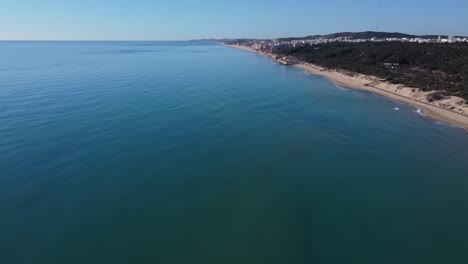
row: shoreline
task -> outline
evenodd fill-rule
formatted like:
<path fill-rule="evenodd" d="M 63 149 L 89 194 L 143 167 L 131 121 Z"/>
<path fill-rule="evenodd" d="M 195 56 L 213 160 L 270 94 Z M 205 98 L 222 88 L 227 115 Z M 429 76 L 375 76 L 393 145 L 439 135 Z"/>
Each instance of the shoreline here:
<path fill-rule="evenodd" d="M 376 77 L 361 74 L 351 73 L 328 69 L 319 66 L 303 62 L 292 66 L 299 68 L 304 69 L 306 73 L 325 77 L 335 84 L 347 88 L 368 91 L 385 97 L 394 100 L 408 104 L 421 110 L 423 114 L 430 118 L 463 128 L 468 131 L 468 105 L 462 105 L 463 98 L 452 97 L 431 103 L 427 100 L 427 96 L 435 91 L 424 92 L 417 88 L 407 87 L 403 85 L 387 83 Z M 254 50 L 248 47 L 237 45 L 228 45 L 223 43 L 225 46 L 255 53 L 266 57 L 276 61 L 274 57 L 268 54 Z M 447 106 L 458 111 L 456 112 L 446 108 Z"/>

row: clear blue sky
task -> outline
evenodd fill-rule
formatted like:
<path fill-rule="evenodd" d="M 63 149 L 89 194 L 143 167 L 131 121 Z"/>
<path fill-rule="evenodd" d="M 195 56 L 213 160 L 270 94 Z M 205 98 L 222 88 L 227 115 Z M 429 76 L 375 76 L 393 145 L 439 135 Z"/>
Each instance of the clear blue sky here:
<path fill-rule="evenodd" d="M 352 31 L 376 30 L 378 0 L 247 0 L 132 0 L 0 0 L 0 39 L 75 40 L 177 40 L 201 38 L 238 38 L 242 37 L 261 38 L 269 38 Z M 381 0 L 380 31 L 386 31 L 422 34 L 468 35 L 468 0 Z"/>

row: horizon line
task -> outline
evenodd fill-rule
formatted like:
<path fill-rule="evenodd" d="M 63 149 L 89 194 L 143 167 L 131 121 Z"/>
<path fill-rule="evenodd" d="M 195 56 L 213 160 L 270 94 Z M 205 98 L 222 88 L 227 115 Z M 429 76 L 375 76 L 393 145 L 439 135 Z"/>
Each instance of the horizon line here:
<path fill-rule="evenodd" d="M 137 40 L 139 39 L 133 40 L 91 40 L 87 39 L 81 40 L 69 40 L 53 39 L 47 40 L 49 39 L 17 39 L 19 40 L 11 39 L 0 39 L 0 42 L 54 42 L 52 41 L 59 42 L 137 42 L 135 41 L 141 42 L 145 42 L 163 41 L 167 42 L 186 41 L 196 41 L 194 40 Z"/>
<path fill-rule="evenodd" d="M 329 33 L 322 33 L 310 34 L 298 36 L 285 36 L 269 38 L 247 37 L 209 37 L 205 38 L 185 39 L 168 39 L 164 40 L 164 39 L 159 40 L 155 39 L 129 39 L 125 40 L 113 39 L 0 39 L 0 42 L 66 42 L 154 42 L 159 41 L 163 42 L 192 41 L 220 40 L 252 39 L 259 40 L 267 40 L 289 38 L 303 38 L 311 36 L 323 36 L 342 33 L 395 33 L 411 35 L 416 36 L 445 36 L 464 37 L 468 37 L 468 36 L 455 34 L 456 35 L 431 33 L 429 34 L 421 34 L 407 33 L 395 31 L 381 31 L 365 30 L 363 31 L 345 31 Z"/>

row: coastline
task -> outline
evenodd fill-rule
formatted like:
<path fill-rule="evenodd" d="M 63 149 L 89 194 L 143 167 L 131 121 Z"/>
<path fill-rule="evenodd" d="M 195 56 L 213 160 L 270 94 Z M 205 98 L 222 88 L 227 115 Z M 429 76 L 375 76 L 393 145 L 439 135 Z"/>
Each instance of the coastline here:
<path fill-rule="evenodd" d="M 377 77 L 328 69 L 323 67 L 303 62 L 298 64 L 292 65 L 298 68 L 304 69 L 306 73 L 325 77 L 335 84 L 347 88 L 362 90 L 381 95 L 390 99 L 405 103 L 415 107 L 421 110 L 423 114 L 433 119 L 463 128 L 468 131 L 468 105 L 462 103 L 464 100 L 458 97 L 453 97 L 433 102 L 427 101 L 427 96 L 435 91 L 424 92 L 417 88 L 408 87 L 401 85 L 384 82 Z M 274 60 L 276 59 L 269 54 L 257 51 L 248 47 L 237 45 L 228 45 L 223 43 L 225 46 L 239 49 L 259 54 Z"/>

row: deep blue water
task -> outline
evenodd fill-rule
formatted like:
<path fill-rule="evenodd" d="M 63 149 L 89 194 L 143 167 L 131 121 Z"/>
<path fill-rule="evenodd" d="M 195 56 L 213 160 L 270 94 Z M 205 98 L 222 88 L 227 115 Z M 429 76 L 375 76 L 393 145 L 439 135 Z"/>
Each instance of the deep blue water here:
<path fill-rule="evenodd" d="M 211 43 L 181 42 L 0 42 L 0 263 L 325 263 L 329 264 L 356 263 L 468 263 L 468 131 L 440 123 L 415 113 L 415 108 L 368 93 L 337 87 L 322 77 L 305 75 L 302 70 L 281 66 L 257 55 Z"/>

